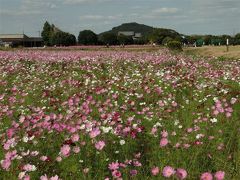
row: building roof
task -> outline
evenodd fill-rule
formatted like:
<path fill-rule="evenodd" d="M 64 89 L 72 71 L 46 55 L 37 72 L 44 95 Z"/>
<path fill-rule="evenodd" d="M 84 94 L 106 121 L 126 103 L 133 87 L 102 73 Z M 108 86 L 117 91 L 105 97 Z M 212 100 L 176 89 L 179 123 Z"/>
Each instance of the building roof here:
<path fill-rule="evenodd" d="M 118 35 L 132 36 L 134 36 L 135 32 L 134 34 L 134 31 L 120 31 L 119 30 Z"/>
<path fill-rule="evenodd" d="M 142 34 L 140 33 L 135 33 L 135 37 L 138 38 L 142 37 Z"/>
<path fill-rule="evenodd" d="M 28 37 L 27 35 L 23 34 L 0 34 L 0 40 L 8 42 L 11 41 L 28 41 L 32 42 L 30 41 L 40 42 L 42 41 L 42 37 Z"/>
<path fill-rule="evenodd" d="M 19 39 L 30 38 L 24 34 L 0 34 L 0 39 Z"/>

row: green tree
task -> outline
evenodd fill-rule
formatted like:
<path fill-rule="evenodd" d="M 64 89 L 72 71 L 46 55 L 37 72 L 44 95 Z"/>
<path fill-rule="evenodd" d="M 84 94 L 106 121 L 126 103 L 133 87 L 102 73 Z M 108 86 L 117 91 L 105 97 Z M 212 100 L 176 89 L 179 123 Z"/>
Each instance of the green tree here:
<path fill-rule="evenodd" d="M 78 42 L 79 44 L 88 45 L 97 45 L 98 43 L 98 38 L 97 36 L 93 31 L 89 30 L 84 30 L 80 32 L 78 38 Z"/>
<path fill-rule="evenodd" d="M 205 35 L 203 38 L 205 45 L 211 45 L 211 43 L 212 35 Z"/>
<path fill-rule="evenodd" d="M 130 36 L 126 36 L 122 34 L 118 35 L 117 39 L 120 44 L 128 45 L 129 44 L 133 44 L 134 42 L 132 37 Z"/>
<path fill-rule="evenodd" d="M 159 44 L 163 44 L 163 42 L 164 38 L 169 37 L 175 40 L 180 41 L 182 40 L 182 38 L 179 33 L 178 33 L 175 31 L 170 29 L 156 28 L 155 28 L 151 34 L 149 36 L 149 40 L 152 42 Z"/>
<path fill-rule="evenodd" d="M 182 50 L 182 46 L 181 42 L 177 41 L 169 41 L 167 45 L 167 47 L 171 50 L 183 51 Z"/>
<path fill-rule="evenodd" d="M 145 45 L 143 44 L 148 44 L 149 42 L 149 40 L 147 36 L 142 36 L 141 38 L 137 39 L 134 40 L 134 44 Z"/>
<path fill-rule="evenodd" d="M 188 44 L 193 44 L 197 41 L 197 37 L 193 36 L 186 36 L 186 37 Z"/>
<path fill-rule="evenodd" d="M 234 40 L 234 45 L 240 45 L 240 33 L 239 33 L 235 35 Z"/>
<path fill-rule="evenodd" d="M 53 28 L 52 27 L 48 22 L 47 20 L 44 24 L 43 29 L 41 33 L 42 39 L 43 37 L 44 44 L 48 46 L 49 44 L 50 46 L 51 35 L 52 37 L 53 32 Z"/>
<path fill-rule="evenodd" d="M 104 33 L 101 38 L 100 38 L 102 42 L 106 45 L 114 45 L 118 44 L 117 35 L 113 33 Z"/>
<path fill-rule="evenodd" d="M 64 32 L 60 31 L 55 33 L 54 33 L 51 39 L 51 44 L 53 45 L 55 45 L 60 46 L 58 45 L 66 46 L 75 45 L 76 43 L 76 39 L 74 35 Z"/>
<path fill-rule="evenodd" d="M 172 38 L 167 36 L 167 37 L 164 38 L 162 42 L 163 45 L 167 45 L 168 43 L 169 42 L 173 40 Z"/>

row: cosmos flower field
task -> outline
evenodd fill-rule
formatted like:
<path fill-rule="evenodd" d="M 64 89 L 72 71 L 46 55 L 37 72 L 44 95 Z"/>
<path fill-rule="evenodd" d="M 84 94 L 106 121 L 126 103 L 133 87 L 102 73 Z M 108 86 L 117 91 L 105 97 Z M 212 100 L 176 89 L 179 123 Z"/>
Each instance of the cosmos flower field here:
<path fill-rule="evenodd" d="M 0 51 L 0 138 L 1 142 L 0 155 L 0 179 L 9 180 L 22 179 L 61 180 L 100 179 L 176 179 L 227 180 L 240 179 L 240 60 L 223 60 L 215 58 L 206 58 L 186 56 L 182 54 L 173 54 L 164 49 L 158 52 L 110 51 L 76 51 L 20 50 L 15 51 Z"/>

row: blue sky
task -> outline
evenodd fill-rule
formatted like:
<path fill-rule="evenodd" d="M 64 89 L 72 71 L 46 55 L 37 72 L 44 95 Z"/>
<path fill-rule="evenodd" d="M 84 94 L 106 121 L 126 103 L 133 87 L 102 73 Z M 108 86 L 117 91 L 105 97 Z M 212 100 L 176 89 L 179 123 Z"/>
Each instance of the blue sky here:
<path fill-rule="evenodd" d="M 240 32 L 240 0 L 0 0 L 0 33 L 22 33 L 24 29 L 24 33 L 28 35 L 37 36 L 42 29 L 43 23 L 47 20 L 63 30 L 77 35 L 81 30 L 90 29 L 97 33 L 99 33 L 110 29 L 125 22 L 137 22 L 156 27 L 162 27 L 174 29 L 181 33 L 188 34 L 232 34 Z"/>

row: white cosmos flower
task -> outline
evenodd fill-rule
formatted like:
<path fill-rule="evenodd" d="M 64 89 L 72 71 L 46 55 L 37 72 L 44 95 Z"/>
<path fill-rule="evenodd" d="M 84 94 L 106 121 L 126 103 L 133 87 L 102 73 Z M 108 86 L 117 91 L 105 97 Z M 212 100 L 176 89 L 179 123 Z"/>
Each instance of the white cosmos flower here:
<path fill-rule="evenodd" d="M 218 120 L 215 118 L 213 118 L 209 120 L 213 123 L 216 123 Z"/>
<path fill-rule="evenodd" d="M 32 170 L 30 171 L 36 171 L 36 169 L 37 169 L 35 165 L 32 165 Z"/>
<path fill-rule="evenodd" d="M 20 172 L 18 176 L 19 179 L 23 179 L 24 175 L 25 177 L 26 172 L 24 171 L 22 172 Z"/>
<path fill-rule="evenodd" d="M 29 139 L 27 136 L 24 136 L 22 140 L 23 140 L 23 142 L 27 143 Z"/>
<path fill-rule="evenodd" d="M 125 140 L 120 140 L 120 145 L 124 145 L 125 144 Z"/>

